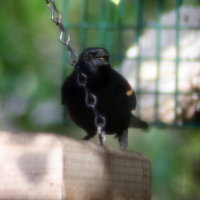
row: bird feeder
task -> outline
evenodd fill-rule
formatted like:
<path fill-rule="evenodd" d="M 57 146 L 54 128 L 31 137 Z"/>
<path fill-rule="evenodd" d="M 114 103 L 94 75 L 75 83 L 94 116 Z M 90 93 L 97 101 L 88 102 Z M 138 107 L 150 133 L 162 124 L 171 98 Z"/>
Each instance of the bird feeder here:
<path fill-rule="evenodd" d="M 41 200 L 104 200 L 151 200 L 151 167 L 150 163 L 142 154 L 134 152 L 123 151 L 104 146 L 103 147 L 93 143 L 50 134 L 36 134 L 1 132 L 0 142 L 0 199 L 5 200 L 9 199 L 16 200 L 28 199 Z"/>

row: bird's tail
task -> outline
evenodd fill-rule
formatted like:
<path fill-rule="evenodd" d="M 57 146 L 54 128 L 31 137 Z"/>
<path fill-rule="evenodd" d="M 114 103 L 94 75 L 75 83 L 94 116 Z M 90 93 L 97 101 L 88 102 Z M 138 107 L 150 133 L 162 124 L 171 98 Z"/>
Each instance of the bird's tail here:
<path fill-rule="evenodd" d="M 132 114 L 131 117 L 130 124 L 130 128 L 135 128 L 148 129 L 148 124 L 144 121 L 140 119 Z"/>

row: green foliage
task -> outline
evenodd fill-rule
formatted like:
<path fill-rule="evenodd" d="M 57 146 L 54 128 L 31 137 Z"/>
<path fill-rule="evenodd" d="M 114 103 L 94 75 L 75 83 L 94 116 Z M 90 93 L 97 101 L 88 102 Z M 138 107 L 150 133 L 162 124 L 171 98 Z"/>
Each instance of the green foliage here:
<path fill-rule="evenodd" d="M 26 122 L 21 123 L 22 127 L 26 127 L 26 124 L 31 124 L 30 128 L 34 122 L 33 122 L 30 116 L 31 114 L 42 101 L 46 101 L 54 99 L 55 102 L 59 97 L 59 93 L 57 89 L 60 84 L 60 68 L 61 63 L 60 58 L 60 46 L 57 41 L 58 34 L 57 33 L 55 27 L 51 26 L 49 18 L 49 13 L 45 5 L 45 2 L 33 1 L 13 1 L 10 0 L 6 1 L 1 1 L 0 16 L 2 20 L 0 24 L 0 40 L 1 44 L 0 51 L 0 74 L 1 78 L 0 85 L 0 94 L 1 118 L 6 120 L 1 127 L 8 127 L 13 126 L 19 128 L 18 122 L 22 119 L 26 119 Z M 7 120 L 7 115 L 11 116 Z"/>

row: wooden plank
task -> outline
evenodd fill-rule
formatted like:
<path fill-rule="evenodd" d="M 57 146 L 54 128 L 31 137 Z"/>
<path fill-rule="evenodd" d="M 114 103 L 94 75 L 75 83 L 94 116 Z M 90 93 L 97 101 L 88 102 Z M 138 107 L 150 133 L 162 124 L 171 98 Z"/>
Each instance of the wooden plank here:
<path fill-rule="evenodd" d="M 103 200 L 107 199 L 112 200 L 146 200 L 150 199 L 151 192 L 150 189 L 151 173 L 150 166 L 150 162 L 144 158 L 141 154 L 134 152 L 130 152 L 118 150 L 111 148 L 105 147 L 103 148 L 95 144 L 86 142 L 81 143 L 77 141 L 66 140 L 64 144 L 65 150 L 65 168 L 64 172 L 66 182 L 65 184 L 67 197 L 78 200 L 87 199 Z"/>
<path fill-rule="evenodd" d="M 151 195 L 151 175 L 150 162 L 140 154 L 135 152 L 130 152 L 118 150 L 108 147 L 102 147 L 93 143 L 50 134 L 39 133 L 41 134 L 0 132 L 0 199 L 5 200 L 9 199 L 17 200 L 29 199 L 38 200 L 65 200 L 106 200 L 149 200 Z"/>
<path fill-rule="evenodd" d="M 24 134 L 16 133 L 0 132 L 0 200 L 13 199 L 13 200 L 17 199 L 21 200 L 25 199 L 42 200 L 40 199 L 49 200 L 59 199 L 62 194 L 62 170 L 63 166 L 62 157 L 62 147 L 61 143 L 56 136 L 51 135 L 39 134 Z"/>

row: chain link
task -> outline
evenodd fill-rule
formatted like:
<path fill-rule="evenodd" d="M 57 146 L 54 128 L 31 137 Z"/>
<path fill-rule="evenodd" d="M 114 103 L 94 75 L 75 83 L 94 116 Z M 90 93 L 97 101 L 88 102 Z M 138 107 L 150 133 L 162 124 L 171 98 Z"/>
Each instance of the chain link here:
<path fill-rule="evenodd" d="M 78 66 L 77 68 L 78 74 L 77 78 L 77 82 L 79 86 L 83 87 L 85 94 L 85 102 L 86 106 L 90 108 L 93 112 L 95 117 L 94 121 L 99 139 L 99 144 L 103 145 L 103 144 L 105 140 L 105 132 L 104 130 L 106 125 L 106 121 L 105 117 L 99 114 L 96 107 L 97 103 L 97 97 L 88 90 L 87 85 L 87 75 L 79 70 Z M 73 66 L 76 67 L 76 65 L 79 55 L 75 52 L 71 46 L 70 41 L 71 43 L 71 38 L 69 32 L 65 30 L 62 20 L 63 22 L 63 17 L 62 15 L 57 8 L 54 0 L 45 0 L 47 5 L 51 12 L 51 20 L 56 24 L 60 31 L 60 38 L 59 36 L 60 41 L 66 48 L 68 52 L 68 63 Z"/>
<path fill-rule="evenodd" d="M 79 86 L 83 87 L 85 92 L 85 102 L 88 107 L 93 111 L 95 118 L 95 120 L 94 120 L 97 131 L 97 134 L 99 138 L 99 144 L 102 146 L 105 140 L 105 129 L 104 131 L 106 124 L 106 120 L 104 116 L 99 114 L 96 107 L 97 103 L 97 97 L 95 95 L 88 91 L 87 84 L 87 77 L 85 73 L 79 72 L 78 71 L 77 81 Z"/>
<path fill-rule="evenodd" d="M 71 38 L 69 32 L 66 30 L 65 29 L 62 20 L 63 22 L 63 18 L 62 15 L 57 8 L 55 4 L 54 0 L 45 0 L 47 5 L 51 12 L 51 20 L 56 24 L 60 31 L 60 42 L 64 45 L 66 46 L 68 53 L 68 63 L 73 66 L 75 66 L 77 62 L 79 56 L 78 53 L 75 52 L 71 46 L 70 42 L 71 40 Z"/>

